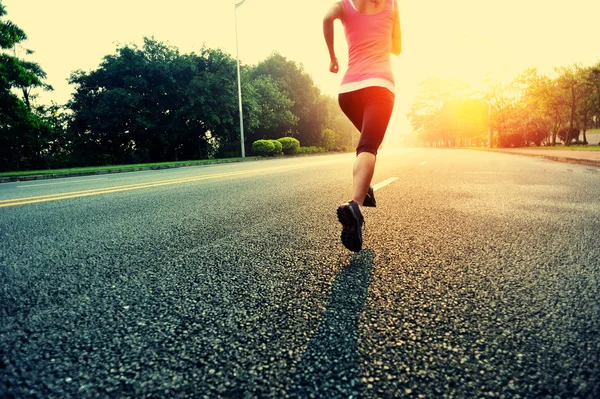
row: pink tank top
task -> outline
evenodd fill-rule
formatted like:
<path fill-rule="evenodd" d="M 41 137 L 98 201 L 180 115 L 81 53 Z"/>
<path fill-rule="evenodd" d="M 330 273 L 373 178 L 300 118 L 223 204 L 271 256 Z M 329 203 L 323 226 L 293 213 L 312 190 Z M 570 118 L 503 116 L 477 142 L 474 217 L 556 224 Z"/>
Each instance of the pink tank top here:
<path fill-rule="evenodd" d="M 382 86 L 394 91 L 394 78 L 392 73 L 390 56 L 392 44 L 392 34 L 394 18 L 394 0 L 387 0 L 384 9 L 379 13 L 367 15 L 358 12 L 351 0 L 343 0 L 345 8 L 345 13 L 343 21 L 344 29 L 349 51 L 349 58 L 348 69 L 343 77 L 340 89 L 340 93 L 352 91 L 371 86 Z"/>

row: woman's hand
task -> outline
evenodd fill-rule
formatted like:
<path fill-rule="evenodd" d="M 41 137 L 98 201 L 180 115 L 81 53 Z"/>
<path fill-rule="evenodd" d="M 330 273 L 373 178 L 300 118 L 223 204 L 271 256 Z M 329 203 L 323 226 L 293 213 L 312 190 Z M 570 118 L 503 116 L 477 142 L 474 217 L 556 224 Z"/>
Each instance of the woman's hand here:
<path fill-rule="evenodd" d="M 329 68 L 330 72 L 335 73 L 337 73 L 339 69 L 338 61 L 337 58 L 333 58 L 335 59 L 331 59 Z"/>

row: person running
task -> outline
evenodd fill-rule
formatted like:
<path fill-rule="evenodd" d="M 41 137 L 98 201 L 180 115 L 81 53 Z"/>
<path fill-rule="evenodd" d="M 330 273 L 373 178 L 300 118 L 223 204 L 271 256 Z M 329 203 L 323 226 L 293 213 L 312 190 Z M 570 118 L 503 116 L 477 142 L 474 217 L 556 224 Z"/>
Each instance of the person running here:
<path fill-rule="evenodd" d="M 343 24 L 348 47 L 349 57 L 348 68 L 342 79 L 338 99 L 340 108 L 360 132 L 360 137 L 356 150 L 356 157 L 353 168 L 353 190 L 352 199 L 347 203 L 340 205 L 337 210 L 338 219 L 342 226 L 341 241 L 347 249 L 358 253 L 362 247 L 362 226 L 364 222 L 361 206 L 377 206 L 371 182 L 374 173 L 377 151 L 383 140 L 393 109 L 395 98 L 395 87 L 390 54 L 399 55 L 401 51 L 401 34 L 398 9 L 396 0 L 340 0 L 332 5 L 323 20 L 323 31 L 330 57 L 329 71 L 336 74 L 339 69 L 334 47 L 334 21 L 339 18 Z"/>

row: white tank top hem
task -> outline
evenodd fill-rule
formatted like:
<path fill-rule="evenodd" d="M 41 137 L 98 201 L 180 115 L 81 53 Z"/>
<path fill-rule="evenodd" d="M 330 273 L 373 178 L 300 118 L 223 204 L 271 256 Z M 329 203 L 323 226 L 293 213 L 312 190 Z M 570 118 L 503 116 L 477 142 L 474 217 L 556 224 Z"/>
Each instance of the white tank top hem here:
<path fill-rule="evenodd" d="M 339 94 L 346 93 L 359 90 L 364 88 L 371 87 L 383 87 L 388 89 L 393 93 L 395 93 L 395 85 L 391 82 L 385 79 L 381 78 L 372 78 L 361 81 L 355 82 L 351 82 L 341 85 L 339 89 Z"/>

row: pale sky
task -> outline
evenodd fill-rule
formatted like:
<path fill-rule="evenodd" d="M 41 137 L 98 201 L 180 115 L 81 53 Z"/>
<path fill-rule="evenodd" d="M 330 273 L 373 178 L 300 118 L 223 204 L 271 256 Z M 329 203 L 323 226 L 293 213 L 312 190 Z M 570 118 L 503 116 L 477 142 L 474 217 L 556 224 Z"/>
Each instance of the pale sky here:
<path fill-rule="evenodd" d="M 597 46 L 600 28 L 597 23 L 600 7 L 600 0 L 573 0 L 566 2 L 531 0 L 507 0 L 494 2 L 483 0 L 398 0 L 403 38 L 403 54 L 392 59 L 396 83 L 396 105 L 388 134 L 393 136 L 407 133 L 411 128 L 404 116 L 409 110 L 419 82 L 428 77 L 454 77 L 464 80 L 475 88 L 482 88 L 486 74 L 498 81 L 510 81 L 528 67 L 536 67 L 543 73 L 551 74 L 554 67 L 579 63 L 587 67 L 600 61 L 600 53 Z M 24 46 L 36 52 L 26 59 L 39 63 L 48 75 L 47 82 L 56 89 L 51 93 L 40 93 L 39 102 L 64 104 L 70 97 L 73 88 L 66 82 L 71 72 L 78 69 L 87 71 L 97 68 L 103 56 L 113 53 L 118 45 L 134 43 L 140 45 L 144 36 L 150 36 L 179 48 L 182 53 L 197 52 L 203 44 L 220 49 L 236 57 L 234 0 L 172 0 L 166 1 L 142 0 L 2 0 L 8 12 L 6 17 L 24 30 L 29 38 Z M 347 62 L 346 46 L 341 24 L 336 24 L 336 49 L 341 69 L 337 75 L 328 72 L 329 59 L 322 33 L 322 19 L 333 0 L 248 0 L 238 10 L 239 56 L 244 64 L 257 64 L 275 50 L 291 60 L 301 63 L 324 93 L 335 96 Z"/>

